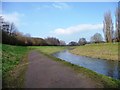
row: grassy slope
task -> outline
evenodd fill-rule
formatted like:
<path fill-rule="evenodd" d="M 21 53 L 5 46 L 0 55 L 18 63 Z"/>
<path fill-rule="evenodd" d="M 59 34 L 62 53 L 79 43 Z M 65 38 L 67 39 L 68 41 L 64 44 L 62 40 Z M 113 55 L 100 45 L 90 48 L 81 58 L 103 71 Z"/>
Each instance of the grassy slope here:
<path fill-rule="evenodd" d="M 50 55 L 52 54 L 52 53 L 66 49 L 68 47 L 58 47 L 54 46 L 50 47 L 52 46 L 46 46 L 48 47 L 45 46 L 41 47 L 31 47 L 37 49 L 38 50 L 47 56 L 53 59 L 54 60 L 59 62 L 67 66 L 68 66 L 78 72 L 78 73 L 82 73 L 88 77 L 89 77 L 95 81 L 96 81 L 96 82 L 98 86 L 98 87 L 102 87 L 100 86 L 103 85 L 103 87 L 108 88 L 116 88 L 117 87 L 118 88 L 119 87 L 120 89 L 119 84 L 120 86 L 120 81 L 113 79 L 104 75 L 98 74 L 95 72 L 91 70 L 87 69 L 83 67 L 78 66 L 65 61 L 54 57 Z"/>
<path fill-rule="evenodd" d="M 0 44 L 0 90 L 2 87 L 2 44 Z"/>
<path fill-rule="evenodd" d="M 2 70 L 3 76 L 2 74 L 3 78 L 3 87 L 19 87 L 20 84 L 22 80 L 21 81 L 17 79 L 21 79 L 20 77 L 22 76 L 21 72 L 22 73 L 24 72 L 23 68 L 25 67 L 19 68 L 18 67 L 23 61 L 23 56 L 26 56 L 23 54 L 26 54 L 28 50 L 28 49 L 27 47 L 19 46 L 5 45 L 3 43 L 2 48 Z"/>
<path fill-rule="evenodd" d="M 2 76 L 2 44 L 0 44 L 0 77 L 3 77 Z M 0 79 L 1 81 L 1 78 Z"/>
<path fill-rule="evenodd" d="M 25 62 L 21 61 L 24 55 L 28 50 L 29 49 L 27 47 L 15 46 L 7 45 L 3 45 L 3 52 L 2 50 L 3 56 L 3 79 L 5 82 L 3 83 L 7 86 L 4 87 L 21 87 L 21 81 L 22 82 L 24 81 L 19 79 L 23 78 L 24 69 L 23 65 L 22 67 L 20 67 L 21 63 L 20 62 L 22 62 L 24 64 L 26 63 L 27 59 L 27 58 L 26 56 L 24 61 Z M 76 71 L 84 74 L 96 81 L 99 84 L 104 84 L 104 87 L 118 87 L 118 81 L 115 80 L 111 78 L 109 78 L 106 76 L 98 74 L 88 69 L 71 64 L 60 59 L 54 58 L 56 57 L 51 56 L 52 53 L 66 49 L 68 47 L 52 46 L 34 46 L 32 47 L 28 47 L 30 48 L 38 50 L 54 60 L 64 64 L 70 67 Z M 19 80 L 15 79 L 18 78 Z M 23 73 L 18 73 L 21 72 Z M 19 81 L 20 81 L 20 82 L 16 82 Z M 19 66 L 19 62 L 20 64 Z M 17 86 L 14 86 L 15 85 Z"/>
<path fill-rule="evenodd" d="M 69 47 L 61 46 L 31 46 L 33 47 L 30 46 L 29 48 L 35 49 L 47 54 L 51 54 L 65 49 Z"/>
<path fill-rule="evenodd" d="M 71 52 L 71 53 L 84 56 L 88 56 L 94 58 L 98 58 L 110 60 L 118 60 L 118 43 L 113 44 L 111 43 L 105 43 L 103 44 L 93 44 L 82 46 L 75 47 L 75 49 L 69 51 Z"/>

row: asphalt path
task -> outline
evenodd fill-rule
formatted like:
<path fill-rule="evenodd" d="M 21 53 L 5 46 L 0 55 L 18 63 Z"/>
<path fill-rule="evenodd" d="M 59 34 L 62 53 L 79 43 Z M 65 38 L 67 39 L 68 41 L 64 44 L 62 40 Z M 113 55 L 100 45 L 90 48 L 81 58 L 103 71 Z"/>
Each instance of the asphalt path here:
<path fill-rule="evenodd" d="M 39 52 L 35 51 L 31 51 L 28 56 L 29 62 L 28 68 L 26 72 L 25 79 L 25 88 L 95 88 L 97 87 L 96 82 L 85 76 L 84 74 L 75 72 L 74 70 L 69 67 L 64 65 L 61 63 L 55 61 L 48 57 L 44 55 Z"/>

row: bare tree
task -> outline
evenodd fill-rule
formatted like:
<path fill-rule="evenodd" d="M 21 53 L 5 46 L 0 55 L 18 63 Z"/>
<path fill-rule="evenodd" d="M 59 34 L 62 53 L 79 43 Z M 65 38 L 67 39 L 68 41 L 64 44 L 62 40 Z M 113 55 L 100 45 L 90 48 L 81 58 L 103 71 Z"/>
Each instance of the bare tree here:
<path fill-rule="evenodd" d="M 3 18 L 4 17 L 0 16 L 0 43 L 2 43 L 2 30 Z"/>
<path fill-rule="evenodd" d="M 79 45 L 85 45 L 87 42 L 85 38 L 80 38 L 78 42 Z"/>
<path fill-rule="evenodd" d="M 14 23 L 10 23 L 9 26 L 10 26 L 9 29 L 9 33 L 12 37 L 13 33 L 13 32 L 17 31 L 17 29 Z"/>
<path fill-rule="evenodd" d="M 99 43 L 103 41 L 103 38 L 101 34 L 99 33 L 94 34 L 91 38 L 91 42 L 94 43 Z"/>
<path fill-rule="evenodd" d="M 77 43 L 78 42 L 72 41 L 67 45 L 73 46 L 77 46 L 79 44 Z"/>
<path fill-rule="evenodd" d="M 48 45 L 52 45 L 56 46 L 60 45 L 60 43 L 59 39 L 58 39 L 54 37 L 49 37 L 45 39 L 48 44 Z"/>
<path fill-rule="evenodd" d="M 61 46 L 65 46 L 66 45 L 65 41 L 61 40 L 60 39 L 60 44 Z"/>
<path fill-rule="evenodd" d="M 106 12 L 104 15 L 103 28 L 103 30 L 106 42 L 112 42 L 113 34 L 113 25 L 112 21 L 111 14 L 110 12 Z"/>
<path fill-rule="evenodd" d="M 10 24 L 9 22 L 3 22 L 2 27 L 2 31 L 7 32 L 5 33 L 9 34 L 9 30 Z"/>
<path fill-rule="evenodd" d="M 116 41 L 119 41 L 120 43 L 120 7 L 117 7 L 116 10 L 115 15 L 116 19 L 115 24 L 116 24 L 115 37 Z"/>
<path fill-rule="evenodd" d="M 0 30 L 2 30 L 2 27 L 4 20 L 2 16 L 0 16 Z"/>

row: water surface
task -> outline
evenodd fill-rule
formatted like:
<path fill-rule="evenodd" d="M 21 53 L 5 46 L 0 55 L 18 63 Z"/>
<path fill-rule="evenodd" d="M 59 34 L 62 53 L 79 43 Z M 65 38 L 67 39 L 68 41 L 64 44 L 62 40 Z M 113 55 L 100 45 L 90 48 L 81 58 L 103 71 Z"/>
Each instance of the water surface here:
<path fill-rule="evenodd" d="M 85 67 L 86 68 L 90 69 L 98 73 L 103 74 L 107 76 L 108 76 L 112 77 L 116 79 L 120 79 L 120 62 L 116 61 L 114 61 L 99 59 L 92 58 L 81 56 L 75 55 L 71 53 L 67 50 L 63 50 L 65 51 L 61 51 L 54 54 L 52 55 L 58 58 L 62 59 L 71 63 L 74 64 Z"/>

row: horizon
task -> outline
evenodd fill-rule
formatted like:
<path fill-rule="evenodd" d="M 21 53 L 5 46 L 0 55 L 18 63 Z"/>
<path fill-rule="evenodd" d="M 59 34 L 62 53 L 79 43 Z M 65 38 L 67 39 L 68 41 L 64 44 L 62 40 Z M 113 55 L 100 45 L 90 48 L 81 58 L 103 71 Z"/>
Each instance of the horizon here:
<path fill-rule="evenodd" d="M 114 25 L 115 27 L 115 10 L 117 6 L 118 3 L 116 2 L 4 2 L 2 3 L 3 11 L 3 16 L 7 21 L 14 22 L 18 29 L 18 31 L 25 33 L 23 34 L 28 34 L 28 32 L 31 36 L 32 37 L 37 37 L 41 38 L 54 37 L 58 38 L 59 40 L 63 40 L 67 43 L 71 42 L 69 41 L 74 41 L 78 42 L 79 38 L 86 38 L 87 41 L 90 41 L 90 37 L 94 35 L 95 33 L 99 33 L 104 37 L 103 33 L 103 29 L 102 22 L 103 24 L 104 13 L 108 11 L 111 11 L 111 14 Z"/>

